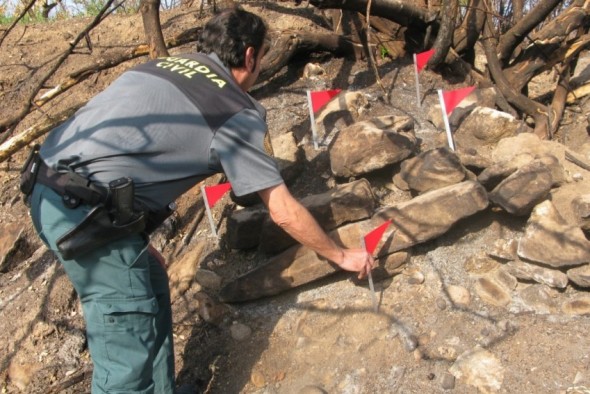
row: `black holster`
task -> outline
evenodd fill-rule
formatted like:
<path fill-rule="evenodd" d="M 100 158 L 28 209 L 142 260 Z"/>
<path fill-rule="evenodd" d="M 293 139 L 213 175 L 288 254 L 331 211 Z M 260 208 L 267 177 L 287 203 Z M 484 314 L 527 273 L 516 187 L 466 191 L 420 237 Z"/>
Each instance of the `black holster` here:
<path fill-rule="evenodd" d="M 57 247 L 63 258 L 67 260 L 76 258 L 82 255 L 118 239 L 120 239 L 135 233 L 141 233 L 145 227 L 145 215 L 142 213 L 134 215 L 131 221 L 124 224 L 117 224 L 111 213 L 103 204 L 99 204 L 91 210 L 85 218 L 76 226 L 57 239 Z"/>
<path fill-rule="evenodd" d="M 108 205 L 101 203 L 94 207 L 82 221 L 72 229 L 60 237 L 57 241 L 57 247 L 64 259 L 73 259 L 116 240 L 132 234 L 144 231 L 146 224 L 146 217 L 144 213 L 134 210 L 134 184 L 132 178 L 122 177 L 109 183 L 109 193 Z"/>

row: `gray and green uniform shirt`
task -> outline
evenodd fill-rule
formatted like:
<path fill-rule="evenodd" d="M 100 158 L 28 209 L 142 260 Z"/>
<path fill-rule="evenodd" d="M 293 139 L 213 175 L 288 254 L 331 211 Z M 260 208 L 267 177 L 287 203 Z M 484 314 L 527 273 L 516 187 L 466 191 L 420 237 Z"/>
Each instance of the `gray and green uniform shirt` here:
<path fill-rule="evenodd" d="M 126 72 L 66 122 L 51 132 L 41 149 L 41 155 L 47 165 L 57 169 L 64 164 L 93 181 L 104 185 L 123 176 L 132 177 L 136 186 L 136 201 L 149 210 L 157 211 L 163 208 L 201 180 L 215 173 L 224 172 L 238 197 L 283 183 L 275 161 L 264 148 L 267 131 L 264 108 L 250 96 L 242 91 L 216 55 L 190 54 L 153 60 Z"/>

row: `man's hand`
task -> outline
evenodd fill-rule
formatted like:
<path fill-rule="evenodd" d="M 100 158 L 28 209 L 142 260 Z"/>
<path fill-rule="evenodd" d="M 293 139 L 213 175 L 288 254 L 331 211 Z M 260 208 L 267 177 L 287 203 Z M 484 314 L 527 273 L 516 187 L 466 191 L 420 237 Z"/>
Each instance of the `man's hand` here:
<path fill-rule="evenodd" d="M 344 270 L 355 272 L 358 272 L 358 278 L 362 279 L 367 276 L 374 266 L 374 258 L 366 250 L 358 248 L 360 249 L 342 249 L 343 254 L 342 257 L 342 261 L 337 264 Z"/>

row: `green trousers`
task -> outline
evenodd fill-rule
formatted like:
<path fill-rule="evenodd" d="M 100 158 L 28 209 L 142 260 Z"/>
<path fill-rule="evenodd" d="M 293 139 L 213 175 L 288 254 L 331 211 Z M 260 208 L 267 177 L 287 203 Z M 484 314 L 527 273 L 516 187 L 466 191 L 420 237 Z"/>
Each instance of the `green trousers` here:
<path fill-rule="evenodd" d="M 70 210 L 64 206 L 59 195 L 47 187 L 37 184 L 31 197 L 31 214 L 35 228 L 43 240 L 58 256 L 81 301 L 86 325 L 88 345 L 93 363 L 92 393 L 143 394 L 172 394 L 174 390 L 174 360 L 170 295 L 166 271 L 147 251 L 147 240 L 143 235 L 137 234 L 116 241 L 73 260 L 64 260 L 57 251 L 56 240 L 83 219 L 90 209 L 86 204 Z"/>

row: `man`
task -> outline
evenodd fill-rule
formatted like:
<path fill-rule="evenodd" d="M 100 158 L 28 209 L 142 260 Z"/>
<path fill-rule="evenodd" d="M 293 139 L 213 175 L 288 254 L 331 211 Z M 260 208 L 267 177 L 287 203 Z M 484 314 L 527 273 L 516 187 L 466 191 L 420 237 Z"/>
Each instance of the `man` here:
<path fill-rule="evenodd" d="M 264 148 L 268 142 L 264 108 L 246 93 L 254 84 L 259 74 L 265 47 L 267 27 L 258 16 L 237 8 L 222 12 L 207 23 L 199 40 L 200 53 L 156 59 L 126 72 L 64 124 L 52 131 L 41 148 L 38 158 L 25 174 L 38 173 L 30 199 L 33 222 L 42 239 L 59 257 L 81 300 L 87 328 L 88 345 L 94 365 L 92 393 L 174 393 L 174 362 L 171 311 L 167 276 L 159 254 L 150 246 L 144 229 L 147 221 L 161 222 L 161 214 L 182 193 L 213 173 L 225 172 L 237 197 L 256 192 L 268 208 L 271 218 L 297 240 L 344 269 L 366 275 L 373 265 L 373 258 L 362 249 L 343 249 L 327 236 L 305 208 L 293 198 L 284 183 L 274 161 Z"/>

